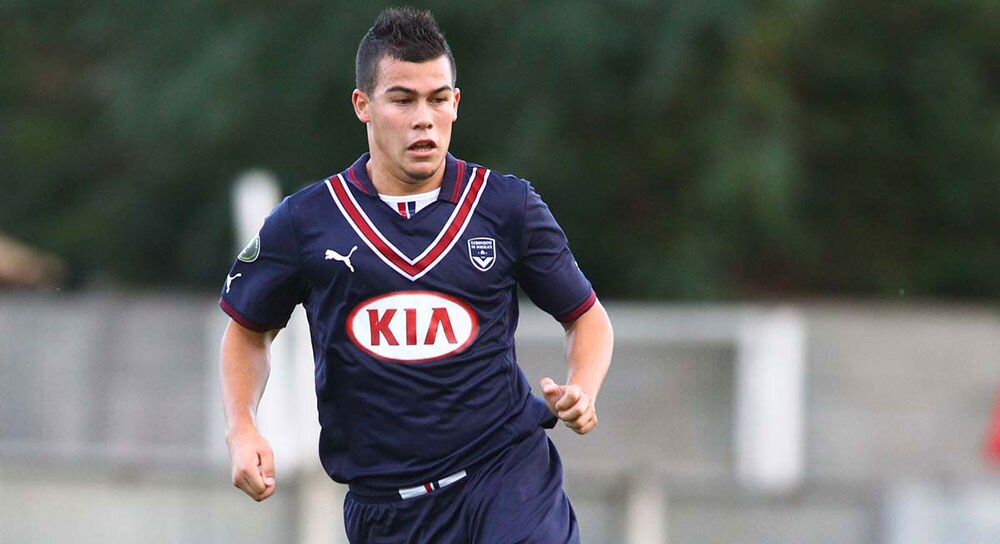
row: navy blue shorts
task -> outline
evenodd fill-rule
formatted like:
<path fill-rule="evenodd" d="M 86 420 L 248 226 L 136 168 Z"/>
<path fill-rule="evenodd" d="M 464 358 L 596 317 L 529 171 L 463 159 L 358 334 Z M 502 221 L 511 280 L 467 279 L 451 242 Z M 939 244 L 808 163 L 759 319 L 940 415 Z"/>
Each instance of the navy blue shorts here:
<path fill-rule="evenodd" d="M 397 544 L 436 543 L 503 544 L 526 543 L 552 544 L 579 543 L 579 532 L 575 514 L 562 486 L 563 478 L 561 461 L 555 447 L 540 427 L 535 433 L 471 470 L 461 480 L 413 498 L 389 500 L 370 499 L 359 492 L 349 491 L 344 502 L 345 525 L 350 542 L 354 544 Z"/>

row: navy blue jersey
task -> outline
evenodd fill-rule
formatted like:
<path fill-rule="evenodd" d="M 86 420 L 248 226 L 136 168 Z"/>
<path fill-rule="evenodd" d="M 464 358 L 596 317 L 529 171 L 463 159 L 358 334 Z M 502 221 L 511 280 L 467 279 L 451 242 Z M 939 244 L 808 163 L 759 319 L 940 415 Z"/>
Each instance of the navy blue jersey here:
<path fill-rule="evenodd" d="M 395 488 L 430 480 L 471 466 L 543 425 L 550 426 L 556 422 L 541 398 L 535 397 L 515 358 L 514 335 L 518 318 L 517 289 L 519 284 L 538 306 L 561 321 L 571 321 L 595 304 L 595 292 L 574 261 L 564 234 L 546 206 L 525 180 L 498 174 L 448 155 L 438 200 L 407 219 L 380 200 L 366 170 L 367 153 L 346 171 L 289 196 L 270 213 L 258 235 L 234 262 L 219 303 L 231 318 L 249 329 L 264 331 L 284 327 L 296 303 L 304 306 L 309 321 L 315 361 L 315 381 L 321 427 L 320 454 L 324 468 L 336 481 L 380 488 Z"/>

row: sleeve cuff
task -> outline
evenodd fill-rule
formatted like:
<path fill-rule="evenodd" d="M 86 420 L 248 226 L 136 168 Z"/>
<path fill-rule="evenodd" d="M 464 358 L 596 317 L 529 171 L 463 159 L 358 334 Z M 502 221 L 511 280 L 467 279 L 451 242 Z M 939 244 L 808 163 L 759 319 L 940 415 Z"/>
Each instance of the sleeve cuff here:
<path fill-rule="evenodd" d="M 220 298 L 219 305 L 224 312 L 231 318 L 243 327 L 256 332 L 266 332 L 270 330 L 283 328 L 283 326 L 263 326 L 246 319 L 241 315 L 231 306 L 227 303 L 224 299 Z"/>
<path fill-rule="evenodd" d="M 553 429 L 558 421 L 557 416 L 552 415 L 541 422 L 541 427 L 545 429 Z"/>
<path fill-rule="evenodd" d="M 557 321 L 562 323 L 566 323 L 574 321 L 588 311 L 596 302 L 596 294 L 592 288 L 589 295 L 584 302 L 571 311 L 562 315 L 556 317 Z"/>

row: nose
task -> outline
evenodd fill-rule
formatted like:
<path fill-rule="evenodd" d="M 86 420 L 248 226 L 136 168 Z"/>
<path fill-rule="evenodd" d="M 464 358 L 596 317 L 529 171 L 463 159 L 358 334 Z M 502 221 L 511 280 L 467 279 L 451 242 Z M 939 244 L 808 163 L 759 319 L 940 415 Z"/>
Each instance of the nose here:
<path fill-rule="evenodd" d="M 418 101 L 412 121 L 412 125 L 414 129 L 423 130 L 429 129 L 433 127 L 432 107 L 424 101 Z"/>

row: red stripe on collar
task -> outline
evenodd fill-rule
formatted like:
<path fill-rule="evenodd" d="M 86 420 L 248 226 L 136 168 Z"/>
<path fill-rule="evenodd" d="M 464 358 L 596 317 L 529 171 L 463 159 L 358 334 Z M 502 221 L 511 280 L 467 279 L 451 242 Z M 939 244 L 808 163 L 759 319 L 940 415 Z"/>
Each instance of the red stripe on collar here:
<path fill-rule="evenodd" d="M 354 171 L 354 167 L 347 169 L 347 174 L 350 181 L 360 190 L 366 194 L 370 194 L 366 189 L 361 181 L 359 180 Z"/>
<path fill-rule="evenodd" d="M 466 164 L 465 161 L 458 160 L 456 167 L 456 180 L 454 189 L 450 198 L 448 199 L 453 203 L 457 203 L 464 183 L 465 173 L 465 168 Z"/>

